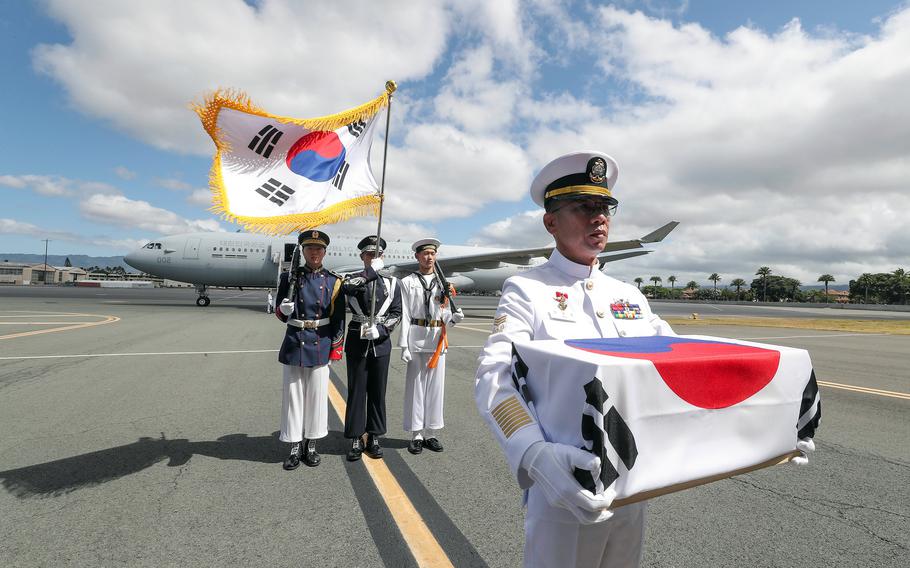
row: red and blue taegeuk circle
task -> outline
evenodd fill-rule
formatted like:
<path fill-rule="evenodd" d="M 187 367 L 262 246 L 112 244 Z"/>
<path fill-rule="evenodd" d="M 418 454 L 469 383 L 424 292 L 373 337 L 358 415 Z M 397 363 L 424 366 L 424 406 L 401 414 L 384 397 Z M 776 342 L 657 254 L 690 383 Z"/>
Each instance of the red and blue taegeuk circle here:
<path fill-rule="evenodd" d="M 287 167 L 295 173 L 311 180 L 320 182 L 332 179 L 344 162 L 346 153 L 344 146 L 335 132 L 331 131 L 313 131 L 298 139 L 291 147 L 286 158 Z"/>
<path fill-rule="evenodd" d="M 774 377 L 778 369 L 780 357 L 780 351 L 726 342 L 667 336 L 654 336 L 634 338 L 569 340 L 565 342 L 569 346 L 586 351 L 615 357 L 650 360 L 668 387 L 679 397 L 692 405 L 708 409 L 724 408 L 740 403 L 764 388 Z"/>

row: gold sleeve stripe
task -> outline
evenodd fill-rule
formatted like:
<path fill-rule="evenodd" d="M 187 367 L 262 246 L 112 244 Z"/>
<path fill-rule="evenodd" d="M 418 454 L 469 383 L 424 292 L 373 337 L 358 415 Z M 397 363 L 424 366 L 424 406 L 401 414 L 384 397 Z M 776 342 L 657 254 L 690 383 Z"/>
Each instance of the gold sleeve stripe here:
<path fill-rule="evenodd" d="M 498 420 L 500 416 L 509 411 L 517 408 L 521 409 L 522 407 L 518 400 L 516 396 L 512 396 L 503 401 L 492 410 L 491 414 Z"/>
<path fill-rule="evenodd" d="M 493 409 L 491 413 L 502 431 L 505 437 L 508 438 L 517 430 L 533 422 L 530 416 L 514 395 L 502 402 Z"/>

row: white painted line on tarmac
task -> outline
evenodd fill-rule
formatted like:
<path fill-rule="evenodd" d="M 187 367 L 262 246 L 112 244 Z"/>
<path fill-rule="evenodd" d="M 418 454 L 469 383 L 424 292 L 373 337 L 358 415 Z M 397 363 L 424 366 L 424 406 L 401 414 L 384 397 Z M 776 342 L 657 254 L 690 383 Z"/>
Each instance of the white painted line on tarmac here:
<path fill-rule="evenodd" d="M 56 355 L 26 356 L 14 356 L 0 357 L 0 360 L 23 360 L 46 359 L 75 358 L 112 357 L 147 356 L 195 355 L 222 354 L 238 354 L 261 353 L 277 353 L 279 349 L 262 349 L 258 350 L 223 350 L 201 351 L 183 351 L 161 352 L 140 352 L 118 353 L 82 354 Z"/>

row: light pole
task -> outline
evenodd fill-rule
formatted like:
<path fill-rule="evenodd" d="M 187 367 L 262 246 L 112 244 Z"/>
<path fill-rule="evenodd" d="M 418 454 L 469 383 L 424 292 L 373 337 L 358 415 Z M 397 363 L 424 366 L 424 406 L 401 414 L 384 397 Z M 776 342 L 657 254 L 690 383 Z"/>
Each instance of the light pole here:
<path fill-rule="evenodd" d="M 44 267 L 43 275 L 44 273 L 43 284 L 47 286 L 47 264 L 48 244 L 51 239 L 44 239 L 45 245 Z"/>

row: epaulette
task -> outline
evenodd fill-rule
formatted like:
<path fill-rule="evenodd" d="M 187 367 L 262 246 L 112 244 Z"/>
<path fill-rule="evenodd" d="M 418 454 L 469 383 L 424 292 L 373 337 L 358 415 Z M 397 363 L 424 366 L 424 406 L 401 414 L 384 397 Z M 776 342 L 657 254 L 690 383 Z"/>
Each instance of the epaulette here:
<path fill-rule="evenodd" d="M 322 269 L 329 274 L 336 277 L 337 278 L 343 280 L 344 277 L 340 274 L 334 271 L 327 269 Z"/>

